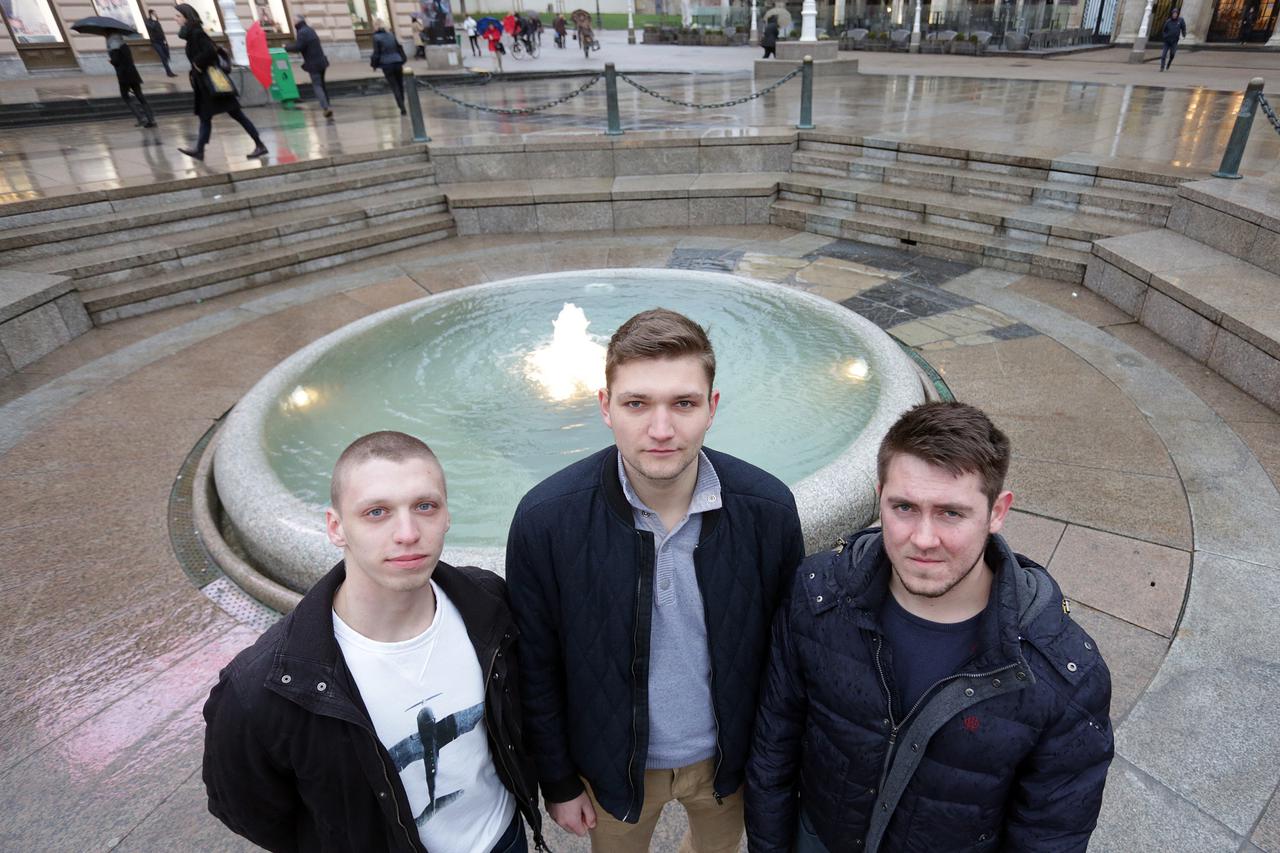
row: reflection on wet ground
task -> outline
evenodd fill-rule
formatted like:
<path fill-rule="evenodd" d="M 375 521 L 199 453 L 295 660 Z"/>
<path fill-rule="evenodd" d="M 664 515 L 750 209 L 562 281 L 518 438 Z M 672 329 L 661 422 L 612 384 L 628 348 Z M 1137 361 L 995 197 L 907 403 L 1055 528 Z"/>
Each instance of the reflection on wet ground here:
<path fill-rule="evenodd" d="M 1240 100 L 1239 94 L 1128 85 L 950 77 L 861 75 L 815 81 L 815 122 L 820 129 L 903 138 L 938 145 L 1186 170 L 1190 177 L 1201 177 L 1218 165 Z M 244 158 L 252 143 L 231 120 L 219 116 L 206 164 L 196 164 L 176 151 L 195 134 L 194 116 L 161 117 L 157 130 L 133 129 L 125 119 L 6 131 L 0 154 L 0 202 L 30 197 L 258 167 Z M 272 152 L 266 162 L 284 162 L 373 147 L 394 147 L 412 134 L 388 95 L 337 99 L 337 120 L 328 121 L 311 109 L 252 108 L 247 111 L 262 130 Z M 530 116 L 506 116 L 466 109 L 424 90 L 421 97 L 430 133 L 434 141 L 454 143 L 476 137 L 602 132 L 606 92 L 597 85 L 563 105 Z M 620 83 L 619 96 L 624 129 L 690 131 L 794 125 L 798 114 L 798 80 L 773 93 L 737 107 L 699 111 L 671 106 Z M 448 91 L 472 103 L 495 107 L 528 107 L 558 98 L 582 85 L 578 78 L 451 86 Z M 709 103 L 740 97 L 757 87 L 748 74 L 642 75 L 643 84 L 681 100 Z M 1257 174 L 1274 170 L 1280 162 L 1280 139 L 1259 116 L 1246 152 L 1243 172 Z"/>

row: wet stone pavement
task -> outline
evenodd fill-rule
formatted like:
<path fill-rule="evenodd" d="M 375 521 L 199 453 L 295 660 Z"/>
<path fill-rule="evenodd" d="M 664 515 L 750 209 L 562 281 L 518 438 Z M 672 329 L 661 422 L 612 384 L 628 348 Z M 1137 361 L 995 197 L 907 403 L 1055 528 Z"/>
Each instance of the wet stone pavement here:
<path fill-rule="evenodd" d="M 817 293 L 872 318 L 929 362 L 957 397 L 985 407 L 1010 434 L 1016 451 L 1009 482 L 1017 498 L 1007 533 L 1017 548 L 1049 567 L 1075 601 L 1072 614 L 1096 637 L 1114 673 L 1113 716 L 1121 731 L 1165 657 L 1188 591 L 1194 535 L 1186 488 L 1212 462 L 1171 452 L 1125 379 L 1099 372 L 1097 351 L 1078 342 L 1099 334 L 1124 354 L 1125 368 L 1160 378 L 1162 392 L 1204 402 L 1218 427 L 1236 431 L 1272 487 L 1280 478 L 1280 417 L 1174 350 L 1094 295 L 1059 282 L 983 269 L 769 226 L 511 237 L 499 247 L 482 238 L 457 238 L 340 269 L 97 328 L 0 384 L 0 418 L 43 407 L 38 426 L 8 440 L 0 461 L 0 529 L 7 547 L 0 605 L 7 617 L 1 652 L 10 685 L 0 699 L 0 848 L 18 850 L 248 850 L 205 812 L 199 769 L 202 729 L 199 709 L 219 667 L 263 626 L 252 614 L 228 615 L 182 571 L 170 544 L 165 520 L 175 476 L 202 434 L 267 370 L 303 344 L 369 313 L 430 294 L 509 276 L 570 269 L 658 267 L 733 271 Z M 1262 850 L 1279 850 L 1274 764 L 1250 783 L 1255 822 L 1238 831 L 1184 802 L 1181 825 L 1146 827 L 1132 815 L 1151 812 L 1144 798 L 1174 796 L 1124 757 L 1118 759 L 1094 850 L 1237 850 L 1246 838 Z M 667 808 L 653 849 L 673 851 L 684 826 L 679 808 Z M 552 829 L 547 836 L 556 851 L 585 851 L 588 845 Z M 204 587 L 209 595 L 228 602 L 225 578 Z M 1193 766 L 1212 757 L 1188 755 Z"/>

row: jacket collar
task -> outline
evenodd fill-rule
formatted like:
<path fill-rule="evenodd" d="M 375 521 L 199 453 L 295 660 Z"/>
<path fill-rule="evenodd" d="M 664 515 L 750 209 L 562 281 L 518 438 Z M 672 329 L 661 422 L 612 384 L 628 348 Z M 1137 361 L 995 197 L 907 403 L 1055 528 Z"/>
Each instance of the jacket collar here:
<path fill-rule="evenodd" d="M 368 726 L 368 719 L 357 689 L 347 670 L 335 635 L 332 614 L 334 596 L 346 577 L 345 563 L 341 560 L 305 594 L 283 625 L 284 632 L 274 651 L 273 661 L 265 683 L 266 688 L 313 712 L 343 718 Z M 487 662 L 487 653 L 501 642 L 503 634 L 514 635 L 514 628 L 504 602 L 497 593 L 486 589 L 453 566 L 440 561 L 431 576 L 458 610 L 483 667 Z"/>
<path fill-rule="evenodd" d="M 601 453 L 601 468 L 599 477 L 606 505 L 615 516 L 629 528 L 634 528 L 635 524 L 632 507 L 625 494 L 618 471 L 619 465 L 619 455 L 616 445 Z M 721 509 L 703 511 L 699 544 L 707 542 L 718 526 L 722 513 Z M 705 447 L 701 451 L 718 471 L 714 458 L 715 452 Z M 723 483 L 720 484 L 721 507 L 725 504 Z"/>
<path fill-rule="evenodd" d="M 888 589 L 891 567 L 883 546 L 883 536 L 880 528 L 869 528 L 856 534 L 832 552 L 828 561 L 806 571 L 802 580 L 810 608 L 817 615 L 843 605 L 846 615 L 862 628 L 881 633 L 879 613 Z M 1021 628 L 1052 595 L 1052 582 L 1039 566 L 1015 554 L 1001 535 L 993 534 L 988 539 L 984 560 L 995 574 L 990 597 L 979 623 L 979 662 L 1021 660 Z"/>

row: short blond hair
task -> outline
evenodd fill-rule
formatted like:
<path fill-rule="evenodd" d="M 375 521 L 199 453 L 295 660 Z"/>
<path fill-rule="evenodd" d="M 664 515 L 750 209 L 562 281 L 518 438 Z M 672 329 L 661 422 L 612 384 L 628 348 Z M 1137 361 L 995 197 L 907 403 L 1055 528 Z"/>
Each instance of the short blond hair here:
<path fill-rule="evenodd" d="M 351 468 L 364 462 L 374 459 L 402 462 L 412 459 L 427 459 L 441 470 L 441 483 L 444 487 L 443 469 L 436 455 L 426 443 L 415 437 L 399 431 L 379 431 L 364 435 L 348 445 L 335 463 L 331 478 L 330 493 L 330 503 L 334 510 L 338 510 L 344 477 Z"/>

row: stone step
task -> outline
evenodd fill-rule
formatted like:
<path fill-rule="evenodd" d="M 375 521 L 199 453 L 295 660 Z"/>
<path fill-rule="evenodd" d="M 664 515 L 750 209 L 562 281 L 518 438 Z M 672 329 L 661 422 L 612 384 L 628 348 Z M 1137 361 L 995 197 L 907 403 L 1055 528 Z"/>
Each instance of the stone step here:
<path fill-rule="evenodd" d="M 199 228 L 272 216 L 286 211 L 355 199 L 367 199 L 372 195 L 417 187 L 434 186 L 434 167 L 427 162 L 410 167 L 373 170 L 337 177 L 325 175 L 282 186 L 269 186 L 255 190 L 150 207 L 130 212 L 101 214 L 70 221 L 45 224 L 0 233 L 0 267 L 55 254 L 91 249 L 106 243 L 143 240 L 163 234 L 193 231 Z"/>
<path fill-rule="evenodd" d="M 941 225 L 1088 252 L 1093 240 L 1144 230 L 1150 227 L 1131 220 L 1067 211 L 1030 204 L 971 196 L 960 196 L 939 190 L 862 180 L 794 173 L 779 181 L 779 198 L 902 218 L 908 220 Z"/>
<path fill-rule="evenodd" d="M 1174 230 L 1162 229 L 1103 240 L 1094 245 L 1084 285 L 1135 318 L 1146 327 L 1269 406 L 1280 409 L 1280 269 L 1259 267 L 1230 253 L 1196 241 Z"/>
<path fill-rule="evenodd" d="M 1162 188 L 1152 192 L 986 171 L 982 169 L 885 159 L 879 157 L 831 152 L 796 151 L 792 156 L 792 171 L 796 172 L 883 182 L 889 184 L 929 188 L 943 192 L 1017 202 L 1059 209 L 1126 219 L 1162 226 L 1167 219 L 1174 198 Z M 977 166 L 977 160 L 968 165 Z"/>
<path fill-rule="evenodd" d="M 935 224 L 906 220 L 899 217 L 837 208 L 819 204 L 784 200 L 773 203 L 770 224 L 807 231 L 833 237 L 899 248 L 906 246 L 925 254 L 970 264 L 1076 283 L 1083 279 L 1089 256 L 1086 252 Z"/>
<path fill-rule="evenodd" d="M 352 152 L 288 163 L 250 166 L 227 172 L 212 172 L 157 181 L 151 180 L 108 189 L 59 194 L 0 204 L 0 236 L 14 230 L 60 221 L 81 219 L 101 214 L 129 212 L 144 208 L 194 201 L 270 186 L 276 186 L 327 177 L 332 179 L 363 172 L 417 165 L 428 162 L 428 150 L 426 144 L 414 144 L 395 148 Z"/>
<path fill-rule="evenodd" d="M 247 228 L 242 221 L 158 236 L 148 241 L 148 248 L 141 251 L 133 243 L 122 243 L 97 249 L 54 255 L 17 265 L 15 269 L 72 276 L 81 291 L 142 276 L 151 276 L 274 246 L 300 242 L 331 234 L 339 234 L 395 220 L 444 212 L 448 210 L 444 193 L 432 186 L 380 194 L 371 200 L 350 200 L 316 208 L 310 207 L 285 213 Z"/>
<path fill-rule="evenodd" d="M 451 214 L 441 213 L 424 217 L 398 221 L 356 230 L 341 236 L 327 236 L 292 245 L 274 247 L 239 257 L 150 278 L 108 285 L 83 294 L 85 307 L 96 325 L 270 283 L 291 276 L 328 268 L 370 257 L 428 243 L 454 235 L 456 230 Z"/>

